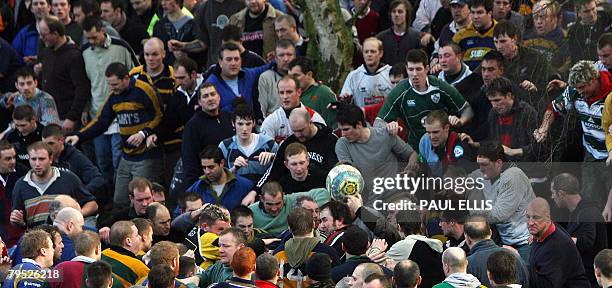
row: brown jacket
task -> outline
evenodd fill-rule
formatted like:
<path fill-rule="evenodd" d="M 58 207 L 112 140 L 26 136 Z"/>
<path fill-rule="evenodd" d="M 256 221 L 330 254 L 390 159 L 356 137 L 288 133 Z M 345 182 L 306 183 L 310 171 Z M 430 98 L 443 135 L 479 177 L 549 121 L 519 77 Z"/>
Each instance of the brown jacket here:
<path fill-rule="evenodd" d="M 276 9 L 268 3 L 266 3 L 268 11 L 262 25 L 263 27 L 263 55 L 259 55 L 265 58 L 267 54 L 274 51 L 277 39 L 274 27 L 274 22 L 277 17 L 284 14 Z M 243 31 L 246 19 L 248 8 L 244 8 L 235 14 L 230 17 L 230 24 L 238 26 Z"/>

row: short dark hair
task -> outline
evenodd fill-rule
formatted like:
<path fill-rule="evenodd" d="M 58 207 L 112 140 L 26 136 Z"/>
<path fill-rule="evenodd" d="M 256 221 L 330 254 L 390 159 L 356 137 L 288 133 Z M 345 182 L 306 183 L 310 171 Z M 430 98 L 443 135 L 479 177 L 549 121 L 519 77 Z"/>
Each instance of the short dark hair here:
<path fill-rule="evenodd" d="M 388 278 L 386 278 L 387 276 L 375 273 L 368 276 L 364 279 L 364 283 L 368 283 L 373 281 L 375 280 L 379 280 L 380 283 L 383 288 L 391 288 L 392 286 Z"/>
<path fill-rule="evenodd" d="M 106 288 L 109 284 L 112 278 L 112 267 L 107 263 L 103 261 L 95 261 L 88 266 L 87 271 L 87 277 L 86 282 L 88 288 Z"/>
<path fill-rule="evenodd" d="M 62 127 L 57 124 L 53 123 L 51 123 L 44 127 L 41 134 L 42 138 L 53 137 L 64 137 L 64 132 L 62 128 Z"/>
<path fill-rule="evenodd" d="M 359 107 L 354 104 L 350 104 L 346 105 L 340 105 L 338 108 L 338 112 L 336 116 L 337 122 L 341 125 L 349 125 L 356 129 L 356 125 L 360 123 L 363 127 L 367 127 L 363 110 Z"/>
<path fill-rule="evenodd" d="M 285 39 L 278 39 L 275 46 L 275 50 L 277 48 L 286 48 L 284 49 L 291 47 L 295 50 L 296 46 L 295 45 L 291 40 Z"/>
<path fill-rule="evenodd" d="M 465 224 L 466 221 L 469 215 L 469 213 L 465 210 L 443 210 L 441 215 L 440 217 L 440 221 L 443 221 L 448 222 L 452 221 L 459 224 Z"/>
<path fill-rule="evenodd" d="M 419 49 L 411 49 L 406 55 L 406 63 L 410 62 L 413 63 L 422 63 L 425 68 L 429 65 L 429 59 L 427 55 L 423 50 Z"/>
<path fill-rule="evenodd" d="M 487 12 L 491 12 L 493 8 L 493 0 L 469 0 L 468 3 L 468 5 L 470 9 L 480 7 L 484 7 L 486 11 Z"/>
<path fill-rule="evenodd" d="M 440 48 L 445 47 L 450 47 L 453 52 L 455 55 L 459 55 L 460 58 L 462 54 L 462 50 L 460 46 L 452 42 L 448 42 L 440 47 Z"/>
<path fill-rule="evenodd" d="M 411 288 L 417 286 L 420 274 L 420 270 L 418 264 L 410 260 L 403 260 L 396 264 L 393 271 L 394 279 L 396 288 Z"/>
<path fill-rule="evenodd" d="M 479 216 L 472 216 L 467 219 L 464 226 L 464 233 L 469 237 L 474 240 L 483 240 L 491 236 L 491 231 L 490 226 L 485 217 Z"/>
<path fill-rule="evenodd" d="M 302 196 L 301 196 L 296 199 L 296 207 L 300 207 L 303 203 L 304 201 L 315 202 L 316 204 L 316 200 L 310 196 L 306 195 Z M 0 146 L 0 151 L 2 150 L 2 146 Z"/>
<path fill-rule="evenodd" d="M 171 267 L 167 264 L 160 264 L 152 267 L 153 268 L 149 271 L 148 278 L 149 283 L 147 287 L 154 288 L 166 288 L 174 286 L 175 278 L 174 272 Z"/>
<path fill-rule="evenodd" d="M 594 261 L 594 266 L 600 270 L 603 276 L 607 278 L 612 278 L 612 249 L 603 249 L 595 256 Z"/>
<path fill-rule="evenodd" d="M 224 159 L 223 154 L 221 150 L 218 146 L 212 145 L 207 145 L 209 146 L 204 147 L 200 153 L 199 154 L 199 159 L 213 159 L 214 163 L 219 164 L 221 164 L 221 160 L 223 160 Z"/>
<path fill-rule="evenodd" d="M 124 79 L 128 77 L 129 73 L 129 71 L 125 64 L 119 62 L 115 62 L 108 65 L 105 71 L 105 76 L 108 77 L 116 76 L 119 79 Z"/>
<path fill-rule="evenodd" d="M 118 9 L 122 9 L 120 10 L 125 11 L 125 1 L 121 0 L 101 0 L 100 3 L 111 3 L 113 10 Z"/>
<path fill-rule="evenodd" d="M 275 18 L 274 23 L 279 23 L 283 21 L 287 21 L 289 25 L 293 27 L 297 27 L 297 24 L 295 20 L 291 15 L 281 14 Z"/>
<path fill-rule="evenodd" d="M 283 189 L 281 185 L 278 182 L 274 181 L 268 181 L 262 186 L 262 190 L 261 197 L 263 198 L 265 195 L 276 196 L 279 194 L 283 194 Z"/>
<path fill-rule="evenodd" d="M 196 268 L 195 263 L 195 259 L 191 257 L 187 256 L 180 256 L 179 261 L 179 276 L 185 276 L 191 273 L 194 273 Z"/>
<path fill-rule="evenodd" d="M 198 72 L 198 66 L 196 62 L 191 58 L 187 56 L 182 56 L 177 58 L 173 64 L 174 71 L 175 70 L 177 70 L 180 66 L 184 68 L 189 75 L 193 72 Z"/>
<path fill-rule="evenodd" d="M 389 17 L 390 19 L 391 11 L 400 5 L 404 5 L 406 12 L 405 23 L 412 23 L 412 17 L 413 7 L 411 3 L 409 1 L 405 0 L 395 0 L 390 3 L 388 11 L 389 11 Z"/>
<path fill-rule="evenodd" d="M 483 61 L 496 61 L 498 66 L 499 67 L 503 69 L 504 67 L 503 62 L 504 64 L 504 58 L 500 51 L 494 50 L 490 50 L 492 51 L 487 52 L 483 58 Z"/>
<path fill-rule="evenodd" d="M 400 210 L 396 215 L 396 221 L 402 231 L 406 235 L 421 234 L 422 230 L 421 225 L 422 225 L 422 221 L 418 212 L 409 210 Z"/>
<path fill-rule="evenodd" d="M 140 236 L 144 235 L 146 232 L 151 231 L 152 231 L 152 223 L 149 219 L 141 218 L 134 218 L 130 220 L 136 227 Z"/>
<path fill-rule="evenodd" d="M 81 11 L 87 16 L 91 16 L 100 17 L 101 13 L 101 10 L 99 5 L 97 1 L 93 0 L 79 0 L 73 4 L 73 10 L 75 6 L 76 7 L 81 7 Z"/>
<path fill-rule="evenodd" d="M 64 24 L 56 17 L 52 15 L 48 15 L 43 17 L 40 21 L 44 21 L 47 25 L 50 33 L 56 33 L 60 36 L 65 36 L 66 32 Z"/>
<path fill-rule="evenodd" d="M 300 207 L 296 207 L 291 211 L 287 217 L 287 222 L 290 229 L 293 235 L 298 236 L 302 236 L 307 234 L 313 231 L 314 227 L 314 220 L 312 214 L 312 212 L 304 208 Z"/>
<path fill-rule="evenodd" d="M 256 120 L 255 114 L 248 104 L 244 103 L 243 103 L 236 105 L 236 106 L 233 113 L 232 114 L 232 122 L 234 123 L 236 122 L 238 118 L 245 120 L 252 120 L 255 124 Z M 239 97 L 235 99 L 241 99 L 243 98 Z"/>
<path fill-rule="evenodd" d="M 83 22 L 82 27 L 83 31 L 91 31 L 94 27 L 98 33 L 103 27 L 102 21 L 97 17 L 93 16 L 87 16 Z"/>
<path fill-rule="evenodd" d="M 487 269 L 490 273 L 491 279 L 493 281 L 498 285 L 507 284 L 511 284 L 516 282 L 517 267 L 516 266 L 516 260 L 515 256 L 508 251 L 506 251 L 502 250 L 492 253 L 488 258 L 486 263 L 487 265 Z"/>
<path fill-rule="evenodd" d="M 368 248 L 368 234 L 362 229 L 354 225 L 350 225 L 345 231 L 342 237 L 342 243 L 347 253 L 353 255 L 361 255 L 365 254 Z"/>
<path fill-rule="evenodd" d="M 495 26 L 493 32 L 493 37 L 497 38 L 501 36 L 506 35 L 511 38 L 516 38 L 519 42 L 521 38 L 521 32 L 519 28 L 512 22 L 508 20 L 500 20 Z"/>
<path fill-rule="evenodd" d="M 253 217 L 253 213 L 251 209 L 250 210 L 247 206 L 241 205 L 236 207 L 230 211 L 230 217 L 232 226 L 235 226 L 236 224 L 237 219 L 241 217 Z"/>
<path fill-rule="evenodd" d="M 191 202 L 199 200 L 201 200 L 203 204 L 204 202 L 201 196 L 202 195 L 192 192 L 185 192 L 179 199 L 178 203 L 180 208 L 184 210 L 185 208 L 186 210 L 186 202 Z"/>
<path fill-rule="evenodd" d="M 568 194 L 580 194 L 580 186 L 579 181 L 577 177 L 569 173 L 561 173 L 553 178 L 551 182 L 551 189 L 558 191 L 563 191 Z"/>
<path fill-rule="evenodd" d="M 242 34 L 240 29 L 238 26 L 231 24 L 225 26 L 222 30 L 221 35 L 221 40 L 224 41 L 242 41 Z"/>
<path fill-rule="evenodd" d="M 268 253 L 263 253 L 257 257 L 256 262 L 256 268 L 255 273 L 258 279 L 263 280 L 272 280 L 276 276 L 278 269 L 278 261 L 275 257 Z"/>
<path fill-rule="evenodd" d="M 152 182 L 146 178 L 142 177 L 135 177 L 129 182 L 128 187 L 128 191 L 129 195 L 133 196 L 134 194 L 134 190 L 136 189 L 144 191 L 147 187 L 148 188 L 150 189 L 152 194 Z"/>
<path fill-rule="evenodd" d="M 5 150 L 14 149 L 15 149 L 15 146 L 8 141 L 9 140 L 3 139 L 1 140 L 0 141 L 0 152 Z"/>
<path fill-rule="evenodd" d="M 306 146 L 298 142 L 295 142 L 288 145 L 287 146 L 283 155 L 285 160 L 292 156 L 300 154 L 305 154 L 307 158 L 308 156 L 308 152 Z"/>
<path fill-rule="evenodd" d="M 220 231 L 219 237 L 220 237 L 227 234 L 231 234 L 234 238 L 236 240 L 236 244 L 244 244 L 247 242 L 247 238 L 244 232 L 240 229 L 236 227 L 230 227 L 226 229 L 224 229 L 221 233 Z"/>
<path fill-rule="evenodd" d="M 390 222 L 384 218 L 380 218 L 376 221 L 376 225 L 374 228 L 373 233 L 375 238 L 380 239 L 384 239 L 387 243 L 388 247 L 390 247 L 394 244 L 402 240 L 402 238 L 395 224 Z"/>
<path fill-rule="evenodd" d="M 31 77 L 35 80 L 37 80 L 36 75 L 31 67 L 25 66 L 23 66 L 16 70 L 15 75 L 15 80 L 17 81 L 18 78 L 24 78 Z"/>
<path fill-rule="evenodd" d="M 602 49 L 608 45 L 612 45 L 612 32 L 608 32 L 601 35 L 598 40 L 598 49 Z"/>
<path fill-rule="evenodd" d="M 239 46 L 233 43 L 226 43 L 220 46 L 222 47 L 219 50 L 218 59 L 223 59 L 224 51 L 236 51 L 240 52 L 240 50 Z"/>
<path fill-rule="evenodd" d="M 28 104 L 23 104 L 25 105 L 20 105 L 15 108 L 14 108 L 12 116 L 13 120 L 17 120 L 30 121 L 34 119 L 36 119 L 36 115 L 34 111 L 33 107 Z"/>
<path fill-rule="evenodd" d="M 346 225 L 351 224 L 352 220 L 350 210 L 347 204 L 336 200 L 331 200 L 323 205 L 320 209 L 320 211 L 327 209 L 329 209 L 331 216 L 336 220 L 342 220 L 342 223 Z"/>
<path fill-rule="evenodd" d="M 497 141 L 486 141 L 482 143 L 477 152 L 477 156 L 488 158 L 489 160 L 494 161 L 500 160 L 505 161 L 505 156 L 503 147 L 501 143 Z"/>
<path fill-rule="evenodd" d="M 214 84 L 210 82 L 203 82 L 198 89 L 198 91 L 200 91 L 206 88 L 210 88 L 210 87 L 214 88 L 217 93 L 218 91 L 218 90 Z M 201 98 L 203 95 L 201 92 L 198 96 L 198 100 L 201 99 Z"/>
<path fill-rule="evenodd" d="M 158 213 L 160 212 L 163 206 L 161 203 L 151 203 L 151 205 L 148 205 L 146 209 L 146 214 L 148 219 L 153 222 Z"/>
<path fill-rule="evenodd" d="M 131 237 L 132 233 L 132 226 L 136 227 L 133 222 L 129 221 L 117 221 L 111 226 L 109 236 L 109 240 L 110 244 L 121 247 L 123 247 L 124 243 L 127 238 Z"/>
<path fill-rule="evenodd" d="M 293 67 L 299 66 L 303 74 L 307 74 L 308 72 L 312 72 L 313 78 L 316 73 L 316 71 L 315 66 L 313 62 L 310 58 L 303 56 L 298 56 L 289 63 L 289 69 L 293 69 Z"/>
<path fill-rule="evenodd" d="M 402 76 L 402 78 L 406 78 L 407 77 L 406 64 L 401 62 L 393 65 L 389 71 L 389 75 L 392 76 Z"/>
<path fill-rule="evenodd" d="M 512 82 L 507 78 L 502 76 L 498 77 L 491 80 L 490 84 L 486 86 L 485 90 L 485 94 L 489 97 L 493 97 L 499 94 L 503 95 L 504 97 L 509 94 L 511 98 L 515 98 L 513 94 L 512 86 Z"/>

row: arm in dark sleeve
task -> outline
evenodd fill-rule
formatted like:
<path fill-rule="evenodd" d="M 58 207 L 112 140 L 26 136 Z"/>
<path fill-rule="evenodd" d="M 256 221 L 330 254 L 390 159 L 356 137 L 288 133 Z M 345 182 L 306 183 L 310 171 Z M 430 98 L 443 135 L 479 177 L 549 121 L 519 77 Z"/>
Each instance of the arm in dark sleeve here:
<path fill-rule="evenodd" d="M 156 132 L 158 126 L 161 122 L 163 118 L 163 113 L 161 109 L 161 105 L 160 99 L 155 91 L 152 87 L 147 85 L 141 87 L 144 92 L 143 103 L 147 111 L 153 115 L 153 119 L 147 122 L 145 126 L 142 130 L 146 137 Z"/>
<path fill-rule="evenodd" d="M 263 240 L 258 238 L 254 238 L 251 242 L 246 243 L 246 246 L 252 248 L 256 254 L 256 255 L 260 255 L 264 253 L 265 251 L 266 246 Z"/>
<path fill-rule="evenodd" d="M 526 117 L 525 122 L 524 120 L 525 126 L 519 127 L 525 135 L 524 136 L 524 142 L 521 147 L 523 151 L 522 159 L 530 159 L 533 152 L 538 144 L 533 136 L 532 131 L 535 131 L 538 127 L 539 124 L 537 120 L 537 112 L 533 109 L 527 109 L 522 117 Z"/>
<path fill-rule="evenodd" d="M 84 141 L 95 137 L 105 132 L 108 128 L 116 116 L 115 112 L 112 108 L 114 103 L 111 103 L 110 99 L 107 99 L 104 104 L 98 112 L 95 118 L 91 121 L 83 128 L 76 134 L 81 138 L 80 141 Z M 111 95 L 107 97 L 112 97 Z"/>
<path fill-rule="evenodd" d="M 75 95 L 70 109 L 65 117 L 73 121 L 79 121 L 87 103 L 91 97 L 91 85 L 89 80 L 86 75 L 85 66 L 84 61 L 80 53 L 73 57 L 72 62 L 70 66 L 70 76 L 75 87 L 74 95 Z"/>
<path fill-rule="evenodd" d="M 182 152 L 182 160 L 184 176 L 183 181 L 183 187 L 187 188 L 191 186 L 200 175 L 201 167 L 201 163 L 199 163 L 199 156 L 198 158 L 199 151 L 197 151 L 199 146 L 198 144 L 197 133 L 194 126 L 188 124 L 183 131 Z"/>
<path fill-rule="evenodd" d="M 69 172 L 71 180 L 73 186 L 71 190 L 72 190 L 72 192 L 70 196 L 72 197 L 82 206 L 91 201 L 95 201 L 95 196 L 94 196 L 88 191 L 80 180 L 74 173 L 70 172 Z"/>
<path fill-rule="evenodd" d="M 98 168 L 86 157 L 82 154 L 77 154 L 77 161 L 73 162 L 79 166 L 75 170 L 81 171 L 79 175 L 81 179 L 85 185 L 85 187 L 90 193 L 95 194 L 102 191 L 107 188 L 107 183 Z"/>
<path fill-rule="evenodd" d="M 24 221 L 26 217 L 25 212 L 25 204 L 21 194 L 22 194 L 21 190 L 21 186 L 26 183 L 22 181 L 18 181 L 14 187 L 13 189 L 12 198 L 12 210 L 19 210 L 24 212 Z"/>
<path fill-rule="evenodd" d="M 587 251 L 592 250 L 595 243 L 596 237 L 596 228 L 597 222 L 586 222 L 580 223 L 579 228 L 574 232 L 572 236 L 577 238 L 576 245 L 579 251 Z"/>
<path fill-rule="evenodd" d="M 279 149 L 275 155 L 272 165 L 268 169 L 257 183 L 254 188 L 255 191 L 260 192 L 264 184 L 269 181 L 275 181 L 281 177 L 286 168 L 284 165 L 284 155 L 286 147 L 283 142 L 279 148 Z"/>

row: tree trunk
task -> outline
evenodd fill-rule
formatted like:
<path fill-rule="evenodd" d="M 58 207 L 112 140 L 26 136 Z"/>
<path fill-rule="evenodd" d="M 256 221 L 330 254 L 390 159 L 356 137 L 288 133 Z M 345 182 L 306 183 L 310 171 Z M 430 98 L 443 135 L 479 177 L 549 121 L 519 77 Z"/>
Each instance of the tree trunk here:
<path fill-rule="evenodd" d="M 323 81 L 327 85 L 335 92 L 339 92 L 346 77 L 352 68 L 353 46 L 352 36 L 350 27 L 345 24 L 340 8 L 338 0 L 297 0 L 298 5 L 300 6 L 304 16 L 304 24 L 309 40 L 310 38 L 307 56 L 314 61 L 317 68 L 317 80 Z"/>

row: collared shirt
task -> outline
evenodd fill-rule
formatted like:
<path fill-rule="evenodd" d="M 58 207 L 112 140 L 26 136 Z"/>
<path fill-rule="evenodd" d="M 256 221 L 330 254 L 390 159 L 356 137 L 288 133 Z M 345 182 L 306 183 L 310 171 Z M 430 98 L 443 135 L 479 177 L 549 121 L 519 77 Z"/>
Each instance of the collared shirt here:
<path fill-rule="evenodd" d="M 536 238 L 536 242 L 537 241 L 541 243 L 545 241 L 546 239 L 547 238 L 556 231 L 556 227 L 554 223 L 551 222 L 545 231 L 540 237 Z"/>

